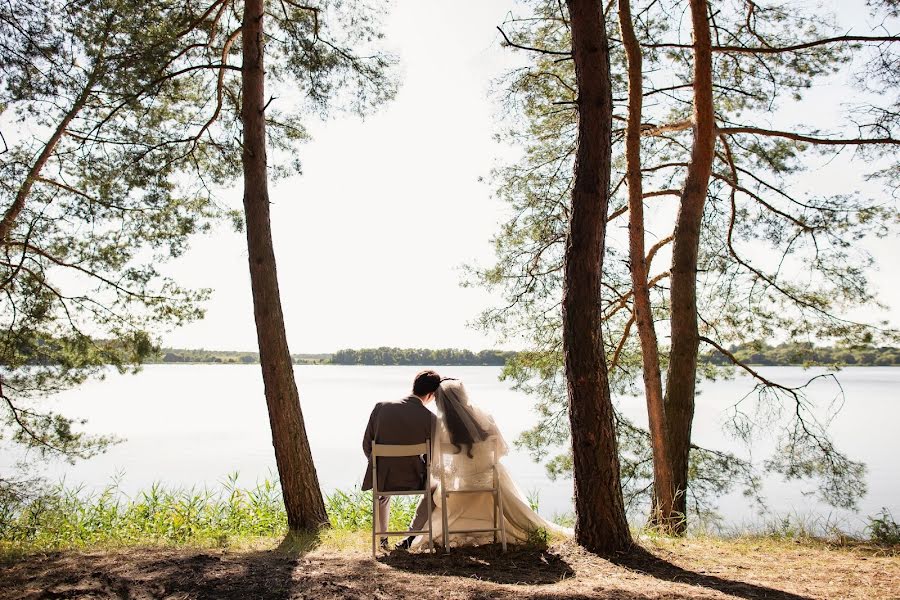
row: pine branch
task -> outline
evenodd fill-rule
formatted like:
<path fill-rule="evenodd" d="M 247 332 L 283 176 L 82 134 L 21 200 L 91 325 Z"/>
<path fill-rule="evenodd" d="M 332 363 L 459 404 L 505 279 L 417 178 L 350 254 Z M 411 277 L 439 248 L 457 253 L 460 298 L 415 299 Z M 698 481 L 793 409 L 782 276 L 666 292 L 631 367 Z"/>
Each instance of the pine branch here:
<path fill-rule="evenodd" d="M 792 132 L 764 129 L 752 127 L 726 127 L 717 129 L 719 133 L 728 135 L 739 134 L 749 134 L 783 138 L 806 143 L 825 145 L 868 145 L 883 144 L 896 145 L 900 144 L 900 139 L 891 137 L 879 138 L 821 138 Z"/>
<path fill-rule="evenodd" d="M 840 43 L 851 43 L 855 42 L 868 43 L 881 43 L 900 42 L 900 36 L 856 36 L 845 35 L 830 38 L 826 38 L 793 45 L 779 47 L 761 46 L 752 47 L 748 46 L 711 46 L 712 51 L 726 53 L 763 54 L 774 54 L 796 52 L 824 45 Z M 642 47 L 654 49 L 692 49 L 694 45 L 688 44 L 662 43 L 643 43 Z"/>

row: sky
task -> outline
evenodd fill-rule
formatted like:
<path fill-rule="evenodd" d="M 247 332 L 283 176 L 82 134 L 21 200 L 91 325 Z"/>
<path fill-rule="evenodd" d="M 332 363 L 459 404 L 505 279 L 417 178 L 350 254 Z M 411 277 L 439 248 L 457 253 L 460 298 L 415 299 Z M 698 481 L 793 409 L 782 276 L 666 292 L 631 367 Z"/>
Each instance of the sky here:
<path fill-rule="evenodd" d="M 385 20 L 386 46 L 400 58 L 398 97 L 365 119 L 346 115 L 308 125 L 313 140 L 298 147 L 304 173 L 276 182 L 270 190 L 273 234 L 286 328 L 292 353 L 331 352 L 340 348 L 372 346 L 490 348 L 498 346 L 494 337 L 467 326 L 480 311 L 500 301 L 481 289 L 460 287 L 463 264 L 490 264 L 493 255 L 490 240 L 507 213 L 486 180 L 492 168 L 515 153 L 495 142 L 497 105 L 489 92 L 492 80 L 522 58 L 503 46 L 497 29 L 514 7 L 510 0 L 468 0 L 464 2 L 397 0 Z M 182 284 L 213 289 L 205 318 L 164 335 L 163 344 L 173 347 L 248 350 L 257 346 L 244 235 L 224 227 L 196 240 L 189 252 L 165 269 Z M 885 317 L 900 325 L 900 290 L 889 261 L 900 254 L 897 236 L 885 241 L 867 242 L 883 270 L 873 278 L 883 300 L 892 307 Z M 859 177 L 824 166 L 809 175 L 810 187 L 853 186 Z M 827 85 L 809 94 L 824 101 L 812 108 L 828 116 L 839 102 L 841 85 Z M 864 2 L 843 3 L 833 0 L 823 3 L 863 28 Z M 773 120 L 786 120 L 812 109 L 808 104 L 785 107 Z M 238 208 L 241 191 L 236 187 L 223 195 L 226 202 Z"/>

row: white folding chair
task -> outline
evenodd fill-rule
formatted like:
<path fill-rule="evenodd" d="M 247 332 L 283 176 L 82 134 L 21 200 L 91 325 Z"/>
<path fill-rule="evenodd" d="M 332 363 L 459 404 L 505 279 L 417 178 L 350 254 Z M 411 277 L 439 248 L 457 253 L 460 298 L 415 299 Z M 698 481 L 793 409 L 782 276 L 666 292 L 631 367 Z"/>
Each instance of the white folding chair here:
<path fill-rule="evenodd" d="M 440 475 L 442 506 L 441 504 L 443 538 L 445 551 L 449 553 L 450 549 L 450 534 L 492 533 L 496 544 L 499 532 L 503 552 L 507 552 L 507 540 L 505 524 L 505 519 L 503 515 L 503 501 L 497 466 L 497 453 L 496 438 L 491 437 L 484 441 L 491 444 L 492 460 L 492 486 L 488 488 L 484 487 L 448 489 L 445 480 L 443 467 Z M 449 530 L 448 499 L 451 494 L 479 494 L 491 493 L 493 505 L 493 527 L 483 529 Z"/>
<path fill-rule="evenodd" d="M 432 492 L 431 477 L 431 465 L 432 457 L 430 441 L 414 445 L 395 445 L 377 444 L 373 439 L 371 456 L 372 460 L 372 477 L 373 487 L 372 491 L 373 505 L 372 555 L 376 557 L 377 541 L 380 536 L 391 536 L 428 535 L 430 552 L 434 552 L 432 517 L 432 507 L 433 503 L 430 496 Z M 389 531 L 389 523 L 380 524 L 378 517 L 378 496 L 405 496 L 407 495 L 421 495 L 425 496 L 427 508 L 427 529 L 419 530 Z M 409 457 L 425 455 L 425 488 L 420 490 L 384 491 L 378 489 L 377 464 L 377 457 Z"/>

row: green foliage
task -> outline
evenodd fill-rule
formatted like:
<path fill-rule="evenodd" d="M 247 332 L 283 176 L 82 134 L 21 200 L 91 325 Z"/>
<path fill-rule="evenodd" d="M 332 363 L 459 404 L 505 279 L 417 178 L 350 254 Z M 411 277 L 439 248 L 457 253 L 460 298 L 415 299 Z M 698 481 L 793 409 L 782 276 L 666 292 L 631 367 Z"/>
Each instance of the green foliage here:
<path fill-rule="evenodd" d="M 474 366 L 502 366 L 516 353 L 496 350 L 483 350 L 476 353 L 469 350 L 453 349 L 409 349 L 382 347 L 369 349 L 345 349 L 337 351 L 332 357 L 330 363 L 344 365 L 423 365 Z"/>
<path fill-rule="evenodd" d="M 526 547 L 541 550 L 547 549 L 551 540 L 551 535 L 549 531 L 542 527 L 540 527 L 526 531 L 527 535 L 525 543 Z"/>
<path fill-rule="evenodd" d="M 505 366 L 505 378 L 514 379 L 517 371 L 527 362 L 530 369 L 539 370 L 538 362 L 543 360 L 549 369 L 555 368 L 552 362 L 531 352 L 484 350 L 477 352 L 455 349 L 406 349 L 381 347 L 374 349 L 346 349 L 334 354 L 291 354 L 294 364 L 426 365 L 481 366 Z M 816 365 L 839 366 L 887 366 L 900 365 L 900 349 L 892 346 L 872 347 L 867 346 L 841 347 L 815 346 L 809 343 L 788 343 L 773 347 L 760 343 L 748 343 L 728 349 L 745 364 L 772 366 L 811 366 Z M 150 344 L 142 363 L 149 364 L 207 363 L 212 364 L 259 364 L 259 353 L 254 351 L 210 350 L 203 349 L 155 348 Z M 716 351 L 699 356 L 702 363 L 721 367 L 730 365 L 730 358 Z M 45 364 L 47 360 L 35 351 L 29 364 Z M 721 370 L 711 371 L 708 377 L 715 377 Z M 55 344 L 64 343 L 56 339 Z"/>
<path fill-rule="evenodd" d="M 265 479 L 250 489 L 237 487 L 237 473 L 232 473 L 216 489 L 171 489 L 157 483 L 130 499 L 121 492 L 116 481 L 98 493 L 89 495 L 79 488 L 71 489 L 59 484 L 27 498 L 0 494 L 0 543 L 42 550 L 135 544 L 209 544 L 224 545 L 243 538 L 282 536 L 287 533 L 287 520 L 277 480 Z M 368 530 L 371 526 L 372 494 L 355 488 L 349 492 L 336 491 L 325 499 L 332 528 L 342 531 Z M 391 528 L 405 529 L 414 515 L 418 497 L 395 497 L 391 507 Z"/>
<path fill-rule="evenodd" d="M 569 512 L 559 513 L 553 515 L 551 519 L 554 523 L 562 527 L 574 528 L 575 524 L 575 516 L 574 512 L 570 511 Z"/>
<path fill-rule="evenodd" d="M 115 482 L 97 494 L 86 494 L 80 489 L 68 489 L 60 484 L 21 504 L 5 504 L 0 511 L 0 540 L 40 548 L 80 547 L 98 544 L 125 544 L 138 542 L 163 543 L 226 540 L 230 537 L 280 535 L 288 528 L 278 483 L 266 479 L 251 489 L 240 489 L 235 484 L 237 474 L 232 474 L 218 490 L 168 489 L 157 484 L 129 499 L 122 495 Z"/>
<path fill-rule="evenodd" d="M 239 351 L 191 349 L 161 348 L 156 354 L 149 357 L 144 363 L 149 364 L 206 363 L 213 364 L 259 364 L 259 353 L 254 351 Z M 313 364 L 329 362 L 330 354 L 292 354 L 293 364 Z"/>
<path fill-rule="evenodd" d="M 752 339 L 828 340 L 840 348 L 893 342 L 897 333 L 876 322 L 857 322 L 846 317 L 852 307 L 878 307 L 867 277 L 872 259 L 859 239 L 886 236 L 896 224 L 896 157 L 892 143 L 859 147 L 856 155 L 872 167 L 871 181 L 884 180 L 886 195 L 808 193 L 798 185 L 798 174 L 845 146 L 821 146 L 757 132 L 718 135 L 701 239 L 697 286 L 700 333 L 723 347 L 739 347 Z M 509 217 L 494 237 L 495 262 L 469 269 L 468 285 L 480 285 L 503 296 L 498 306 L 483 313 L 477 323 L 485 330 L 525 343 L 529 349 L 507 363 L 503 376 L 535 398 L 541 421 L 518 440 L 555 475 L 569 473 L 567 401 L 563 370 L 560 300 L 576 137 L 576 84 L 572 61 L 559 58 L 571 49 L 565 4 L 538 0 L 511 14 L 502 26 L 512 43 L 551 52 L 524 52 L 525 60 L 497 82 L 497 97 L 504 111 L 498 138 L 521 150 L 518 159 L 495 170 L 496 196 L 507 204 Z M 668 198 L 679 195 L 691 155 L 692 57 L 689 36 L 689 11 L 684 0 L 633 2 L 634 25 L 643 48 L 644 96 L 642 154 L 647 210 L 647 244 L 661 243 L 648 265 L 661 364 L 665 370 L 668 347 L 667 266 L 660 263 L 673 228 Z M 854 68 L 861 88 L 879 88 L 879 96 L 860 91 L 857 115 L 840 120 L 849 127 L 836 137 L 898 138 L 896 45 L 817 44 L 788 52 L 759 53 L 726 51 L 713 52 L 714 101 L 718 128 L 754 127 L 779 106 L 803 98 L 816 82 L 842 69 Z M 823 496 L 844 505 L 861 494 L 859 465 L 839 453 L 815 418 L 803 388 L 788 389 L 761 379 L 753 399 L 736 399 L 734 432 L 749 440 L 756 432 L 751 419 L 741 418 L 746 404 L 755 403 L 753 412 L 794 416 L 765 422 L 768 429 L 781 428 L 783 443 L 774 461 L 786 476 L 821 479 Z M 613 130 L 613 183 L 604 262 L 603 337 L 614 395 L 639 394 L 641 357 L 631 317 L 631 286 L 623 221 L 627 212 L 622 129 Z M 788 46 L 845 32 L 832 16 L 784 2 L 763 5 L 732 0 L 716 4 L 714 22 L 716 44 L 747 48 Z M 699 507 L 738 481 L 753 495 L 757 487 L 745 464 L 725 455 L 701 455 L 696 450 L 691 471 Z M 623 480 L 626 496 L 650 491 L 647 438 L 619 418 Z M 623 122 L 628 89 L 615 3 L 607 11 L 613 78 L 614 112 Z M 714 352 L 697 373 L 704 377 L 728 376 L 735 371 Z M 794 129 L 816 137 L 820 124 L 800 121 Z M 803 363 L 826 363 L 826 357 L 804 352 Z M 797 353 L 784 352 L 778 358 L 796 365 Z"/>
<path fill-rule="evenodd" d="M 332 527 L 341 530 L 353 531 L 371 529 L 372 525 L 372 491 L 362 491 L 357 487 L 348 492 L 337 490 L 330 495 L 326 497 L 326 507 Z M 408 528 L 415 514 L 420 496 L 394 496 L 391 501 L 389 523 L 389 528 L 393 530 L 404 530 Z"/>
<path fill-rule="evenodd" d="M 170 488 L 158 483 L 130 498 L 120 491 L 116 480 L 98 493 L 90 494 L 79 488 L 67 488 L 62 484 L 24 494 L 16 487 L 0 487 L 0 551 L 51 551 L 60 549 L 154 544 L 227 546 L 262 537 L 283 537 L 287 532 L 287 521 L 277 480 L 265 479 L 250 488 L 237 487 L 237 473 L 232 473 L 215 489 L 184 489 Z M 739 532 L 779 540 L 815 539 L 824 535 L 844 539 L 852 539 L 833 519 L 794 514 L 783 516 L 769 516 L 759 528 Z M 326 497 L 326 505 L 332 529 L 338 533 L 367 533 L 371 526 L 371 493 L 354 488 L 348 491 L 337 490 Z M 893 546 L 900 544 L 900 527 L 886 508 L 880 514 L 870 517 L 867 532 L 871 542 Z M 419 497 L 394 497 L 391 508 L 390 527 L 399 529 L 407 527 L 415 512 Z M 541 528 L 528 532 L 527 545 L 545 549 L 553 537 L 548 530 Z M 552 521 L 563 527 L 574 527 L 574 513 L 555 514 Z M 657 536 L 653 529 L 643 529 L 644 535 Z M 717 534 L 729 532 L 718 527 Z"/>
<path fill-rule="evenodd" d="M 896 545 L 900 544 L 900 525 L 894 519 L 890 511 L 886 508 L 882 508 L 881 514 L 873 517 L 869 517 L 869 523 L 867 528 L 869 532 L 871 540 L 881 544 L 892 545 Z"/>
<path fill-rule="evenodd" d="M 156 342 L 163 332 L 201 317 L 208 290 L 187 289 L 164 274 L 164 263 L 183 254 L 193 237 L 224 221 L 241 227 L 240 214 L 217 201 L 219 192 L 241 173 L 240 2 L 225 0 L 170 2 L 159 0 L 89 0 L 63 3 L 44 0 L 0 4 L 0 110 L 8 151 L 0 152 L 0 288 L 5 302 L 0 307 L 2 386 L 0 437 L 26 446 L 30 459 L 52 454 L 71 460 L 102 452 L 112 438 L 84 436 L 71 419 L 40 406 L 41 398 L 115 369 L 131 372 L 157 354 Z M 289 101 L 273 99 L 266 112 L 271 171 L 276 177 L 299 171 L 297 144 L 307 139 L 302 119 L 311 112 L 321 116 L 338 109 L 360 114 L 393 96 L 396 88 L 390 73 L 393 58 L 380 50 L 379 11 L 360 0 L 335 3 L 270 3 L 266 19 L 267 87 Z"/>
<path fill-rule="evenodd" d="M 740 362 L 750 365 L 777 366 L 779 365 L 826 366 L 900 366 L 900 349 L 890 346 L 851 345 L 847 346 L 817 346 L 809 342 L 790 342 L 772 346 L 762 342 L 750 342 L 732 346 L 729 350 Z M 713 351 L 701 357 L 701 360 L 717 365 L 731 365 L 731 359 L 718 351 Z"/>
<path fill-rule="evenodd" d="M 185 289 L 163 274 L 159 265 L 183 253 L 191 236 L 203 232 L 228 212 L 213 201 L 210 186 L 225 182 L 237 173 L 237 162 L 211 157 L 212 146 L 204 139 L 189 139 L 203 78 L 169 77 L 166 68 L 177 62 L 182 41 L 175 35 L 195 17 L 188 7 L 155 1 L 105 0 L 65 3 L 28 0 L 0 6 L 0 99 L 9 151 L 0 156 L 0 205 L 4 206 L 0 243 L 0 288 L 5 298 L 0 313 L 4 403 L 0 405 L 0 435 L 32 449 L 31 457 L 55 454 L 68 458 L 87 457 L 101 450 L 111 441 L 108 437 L 92 438 L 77 432 L 71 419 L 37 407 L 41 397 L 103 374 L 109 365 L 121 372 L 132 369 L 154 351 L 153 334 L 201 317 L 206 291 Z"/>

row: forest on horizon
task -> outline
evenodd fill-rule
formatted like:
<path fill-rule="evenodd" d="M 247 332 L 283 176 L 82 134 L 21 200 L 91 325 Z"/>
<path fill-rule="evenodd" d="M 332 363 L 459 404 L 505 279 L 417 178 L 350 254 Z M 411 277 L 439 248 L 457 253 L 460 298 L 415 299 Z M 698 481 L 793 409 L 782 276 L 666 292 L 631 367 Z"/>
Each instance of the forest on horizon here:
<path fill-rule="evenodd" d="M 294 364 L 370 365 L 377 366 L 426 366 L 431 365 L 454 366 L 504 366 L 509 359 L 519 355 L 516 351 L 493 350 L 472 351 L 465 349 L 446 348 L 438 349 L 379 347 L 380 348 L 342 349 L 334 353 L 291 354 Z M 793 342 L 772 346 L 761 343 L 750 343 L 732 346 L 729 351 L 742 362 L 752 365 L 771 366 L 900 366 L 900 348 L 889 346 L 867 346 L 833 347 Z M 162 348 L 158 354 L 147 360 L 147 364 L 201 363 L 221 364 L 258 364 L 259 352 L 194 349 Z M 717 350 L 700 356 L 700 360 L 705 364 L 728 365 L 732 360 Z"/>

